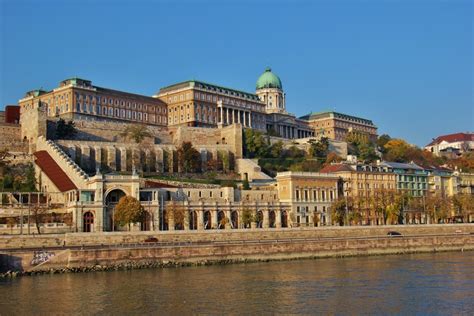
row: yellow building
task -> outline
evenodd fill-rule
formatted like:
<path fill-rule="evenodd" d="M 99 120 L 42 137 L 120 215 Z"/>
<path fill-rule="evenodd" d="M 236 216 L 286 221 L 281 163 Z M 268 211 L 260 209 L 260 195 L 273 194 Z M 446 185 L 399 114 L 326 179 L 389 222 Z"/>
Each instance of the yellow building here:
<path fill-rule="evenodd" d="M 290 172 L 277 173 L 277 183 L 279 199 L 281 202 L 291 205 L 291 213 L 293 218 L 292 222 L 298 226 L 314 226 L 331 225 L 330 205 L 338 198 L 338 190 L 339 176 L 321 173 L 303 172 Z"/>
<path fill-rule="evenodd" d="M 93 86 L 91 81 L 77 78 L 62 80 L 58 87 L 50 91 L 40 90 L 35 90 L 27 92 L 24 98 L 20 99 L 19 103 L 22 112 L 36 106 L 40 106 L 45 108 L 48 117 L 61 117 L 65 119 L 100 120 L 110 120 L 128 122 L 140 123 L 159 126 L 167 126 L 167 107 L 165 103 L 158 99 L 146 96 Z"/>
<path fill-rule="evenodd" d="M 396 176 L 391 169 L 387 167 L 367 165 L 334 164 L 325 167 L 320 172 L 328 173 L 341 178 L 344 182 L 343 189 L 344 195 L 352 198 L 357 201 L 363 201 L 364 205 L 359 210 L 362 216 L 361 225 L 378 225 L 383 224 L 383 215 L 375 213 L 375 211 L 371 209 L 369 204 L 372 198 L 376 195 L 385 192 L 392 192 L 397 189 Z"/>
<path fill-rule="evenodd" d="M 313 129 L 316 136 L 321 136 L 336 140 L 345 141 L 347 136 L 350 132 L 360 136 L 361 137 L 366 137 L 370 140 L 375 141 L 377 138 L 377 128 L 372 121 L 366 119 L 353 116 L 332 111 L 328 111 L 326 112 L 312 113 L 299 118 L 308 121 L 309 126 Z"/>

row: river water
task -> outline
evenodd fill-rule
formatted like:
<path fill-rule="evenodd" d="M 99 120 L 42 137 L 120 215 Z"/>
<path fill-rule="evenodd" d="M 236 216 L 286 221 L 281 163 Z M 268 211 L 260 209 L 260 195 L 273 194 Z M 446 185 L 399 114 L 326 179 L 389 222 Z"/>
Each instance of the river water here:
<path fill-rule="evenodd" d="M 0 315 L 24 315 L 78 314 L 91 315 L 151 314 L 246 314 L 251 315 L 284 314 L 390 314 L 446 315 L 474 315 L 474 252 L 443 253 L 287 261 L 216 266 L 210 266 L 54 275 L 23 277 L 11 280 L 0 280 Z"/>

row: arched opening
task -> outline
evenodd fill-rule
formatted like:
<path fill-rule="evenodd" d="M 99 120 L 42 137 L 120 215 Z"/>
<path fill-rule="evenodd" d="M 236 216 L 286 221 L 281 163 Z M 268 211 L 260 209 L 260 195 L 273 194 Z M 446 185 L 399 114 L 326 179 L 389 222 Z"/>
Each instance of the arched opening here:
<path fill-rule="evenodd" d="M 269 212 L 269 228 L 275 228 L 276 226 L 276 217 L 275 210 L 274 212 L 273 210 Z"/>
<path fill-rule="evenodd" d="M 126 194 L 123 190 L 119 189 L 114 189 L 107 194 L 105 198 L 105 203 L 106 209 L 104 221 L 104 230 L 107 231 L 114 231 L 116 230 L 116 226 L 114 222 L 113 216 L 115 207 L 118 203 L 120 199 L 121 198 L 125 196 L 126 196 Z"/>
<path fill-rule="evenodd" d="M 238 212 L 234 210 L 234 211 L 231 212 L 231 228 L 234 229 L 238 229 L 239 227 Z"/>
<path fill-rule="evenodd" d="M 218 229 L 224 229 L 226 224 L 226 220 L 225 213 L 222 211 L 218 211 L 217 215 Z"/>
<path fill-rule="evenodd" d="M 260 209 L 258 212 L 257 210 L 256 217 L 256 227 L 259 228 L 263 228 L 263 213 Z"/>
<path fill-rule="evenodd" d="M 151 229 L 152 219 L 152 215 L 147 211 L 145 211 L 143 218 L 140 224 L 140 227 L 141 231 L 150 231 Z"/>
<path fill-rule="evenodd" d="M 192 230 L 197 230 L 197 215 L 196 211 L 190 211 L 189 216 L 189 229 Z"/>
<path fill-rule="evenodd" d="M 283 228 L 287 228 L 288 226 L 288 215 L 287 211 L 283 211 L 281 214 L 281 227 Z"/>
<path fill-rule="evenodd" d="M 84 213 L 83 218 L 83 232 L 93 232 L 94 216 L 92 212 L 88 211 L 89 212 Z"/>
<path fill-rule="evenodd" d="M 210 211 L 206 211 L 203 213 L 203 217 L 204 229 L 210 229 L 212 228 L 211 213 Z"/>

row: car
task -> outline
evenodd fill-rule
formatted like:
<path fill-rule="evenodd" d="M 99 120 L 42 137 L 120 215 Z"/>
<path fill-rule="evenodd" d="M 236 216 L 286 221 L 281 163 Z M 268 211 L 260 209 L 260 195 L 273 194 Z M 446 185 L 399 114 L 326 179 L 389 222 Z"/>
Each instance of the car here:
<path fill-rule="evenodd" d="M 386 234 L 389 236 L 401 236 L 403 235 L 399 232 L 395 231 L 390 231 Z"/>
<path fill-rule="evenodd" d="M 158 239 L 154 237 L 149 237 L 143 242 L 158 242 Z"/>

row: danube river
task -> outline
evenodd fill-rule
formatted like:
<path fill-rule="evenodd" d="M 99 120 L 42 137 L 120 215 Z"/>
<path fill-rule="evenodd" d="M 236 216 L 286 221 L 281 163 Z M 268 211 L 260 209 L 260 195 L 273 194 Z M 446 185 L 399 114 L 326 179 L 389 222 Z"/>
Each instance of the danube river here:
<path fill-rule="evenodd" d="M 98 314 L 249 314 L 253 315 L 272 314 L 312 314 L 316 313 L 333 314 L 434 314 L 445 315 L 474 314 L 474 252 L 445 253 L 307 260 L 212 266 L 87 273 L 23 277 L 11 280 L 0 280 L 0 315 Z"/>

